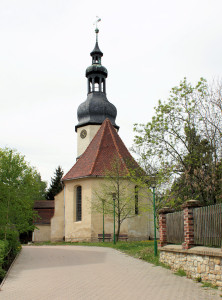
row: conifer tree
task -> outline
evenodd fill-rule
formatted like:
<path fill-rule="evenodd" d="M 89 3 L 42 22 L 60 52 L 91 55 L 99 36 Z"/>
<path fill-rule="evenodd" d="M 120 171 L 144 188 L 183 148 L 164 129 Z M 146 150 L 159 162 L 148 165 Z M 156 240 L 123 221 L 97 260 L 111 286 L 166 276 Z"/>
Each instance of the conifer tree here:
<path fill-rule="evenodd" d="M 49 200 L 54 200 L 54 198 L 62 189 L 62 184 L 61 180 L 63 176 L 63 172 L 64 173 L 61 167 L 59 165 L 55 171 L 55 174 L 53 178 L 51 178 L 51 182 L 50 186 L 47 191 L 46 195 L 46 199 Z"/>

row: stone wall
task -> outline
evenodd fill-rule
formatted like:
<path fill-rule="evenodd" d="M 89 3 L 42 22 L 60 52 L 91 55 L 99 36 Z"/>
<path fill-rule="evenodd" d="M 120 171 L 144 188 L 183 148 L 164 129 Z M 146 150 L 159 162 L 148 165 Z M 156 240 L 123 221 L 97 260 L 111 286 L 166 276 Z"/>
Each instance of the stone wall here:
<path fill-rule="evenodd" d="M 179 269 L 183 269 L 186 273 L 188 277 L 193 279 L 197 278 L 202 281 L 206 281 L 218 286 L 222 289 L 222 254 L 221 249 L 217 248 L 199 247 L 194 247 L 190 249 L 186 250 L 182 249 L 182 246 L 176 245 L 168 245 L 160 248 L 160 261 L 165 264 L 169 265 L 174 272 Z"/>

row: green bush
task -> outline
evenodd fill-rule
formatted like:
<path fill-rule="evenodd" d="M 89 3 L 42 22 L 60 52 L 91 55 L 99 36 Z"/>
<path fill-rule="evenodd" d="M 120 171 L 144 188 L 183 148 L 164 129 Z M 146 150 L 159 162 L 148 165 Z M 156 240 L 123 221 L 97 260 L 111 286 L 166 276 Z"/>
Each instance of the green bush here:
<path fill-rule="evenodd" d="M 8 241 L 0 240 L 0 282 L 4 277 L 6 272 L 3 268 L 3 266 L 5 263 L 5 259 L 9 250 L 9 246 Z"/>
<path fill-rule="evenodd" d="M 19 235 L 17 231 L 9 230 L 6 233 L 6 241 L 5 238 L 5 233 L 2 231 L 0 231 L 0 282 L 4 277 L 6 272 L 10 266 L 17 254 L 20 250 L 21 249 L 21 245 L 19 241 Z"/>
<path fill-rule="evenodd" d="M 10 256 L 15 257 L 19 251 L 21 247 L 21 245 L 19 239 L 19 233 L 15 230 L 7 230 L 6 234 L 5 236 L 5 232 L 0 230 L 0 240 L 7 240 L 9 248 Z"/>

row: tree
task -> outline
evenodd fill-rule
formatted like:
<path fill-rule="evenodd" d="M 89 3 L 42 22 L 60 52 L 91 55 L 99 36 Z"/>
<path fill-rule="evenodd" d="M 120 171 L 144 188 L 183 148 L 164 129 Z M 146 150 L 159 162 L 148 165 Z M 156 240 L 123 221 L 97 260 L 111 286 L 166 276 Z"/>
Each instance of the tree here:
<path fill-rule="evenodd" d="M 180 84 L 179 87 L 175 87 L 171 90 L 169 99 L 165 102 L 159 101 L 158 105 L 155 109 L 155 116 L 153 116 L 152 121 L 145 124 L 135 124 L 134 130 L 136 131 L 135 142 L 135 150 L 140 156 L 145 165 L 150 169 L 150 166 L 154 165 L 161 179 L 163 189 L 162 198 L 168 199 L 181 204 L 186 198 L 199 199 L 203 204 L 212 203 L 216 203 L 220 198 L 216 188 L 221 180 L 221 176 L 216 175 L 221 164 L 222 150 L 221 140 L 222 118 L 222 114 L 220 108 L 222 89 L 213 89 L 218 91 L 214 93 L 202 77 L 196 86 L 192 86 L 185 78 Z"/>
<path fill-rule="evenodd" d="M 123 167 L 123 163 L 119 157 L 114 157 L 111 161 L 110 168 L 105 171 L 106 175 L 103 184 L 100 184 L 100 188 L 94 192 L 95 198 L 92 204 L 92 209 L 97 212 L 102 213 L 104 208 L 104 214 L 112 217 L 114 213 L 114 208 L 113 197 L 115 197 L 115 211 L 117 226 L 117 234 L 116 232 L 117 242 L 119 236 L 122 223 L 127 219 L 134 217 L 140 213 L 147 211 L 149 207 L 147 203 L 147 200 L 149 196 L 147 192 L 147 187 L 142 184 L 142 181 L 139 181 L 134 175 L 139 172 L 141 173 L 141 169 L 137 166 L 138 170 L 135 170 L 135 163 L 133 169 Z M 139 195 L 141 200 L 143 196 L 146 200 L 146 204 L 137 200 Z M 127 166 L 130 166 L 129 162 Z"/>
<path fill-rule="evenodd" d="M 51 178 L 51 183 L 49 189 L 47 191 L 46 195 L 46 199 L 50 200 L 54 200 L 54 198 L 63 188 L 61 179 L 62 179 L 64 173 L 61 167 L 59 165 L 58 167 L 55 171 L 55 174 L 53 178 Z"/>
<path fill-rule="evenodd" d="M 174 179 L 173 184 L 168 192 L 168 199 L 172 200 L 174 204 L 177 206 L 187 200 L 195 198 L 201 201 L 204 205 L 216 203 L 216 197 L 217 193 L 215 177 L 217 168 L 213 169 L 212 168 L 213 163 L 212 152 L 213 149 L 208 141 L 204 139 L 201 140 L 199 136 L 194 131 L 190 135 L 189 148 L 191 148 L 188 154 L 184 157 L 187 167 L 181 174 L 181 175 Z"/>
<path fill-rule="evenodd" d="M 14 232 L 20 234 L 34 229 L 33 221 L 37 214 L 33 211 L 34 199 L 42 199 L 46 183 L 42 182 L 40 175 L 37 171 L 26 162 L 24 156 L 14 150 L 7 148 L 0 149 L 0 235 L 7 239 L 7 236 Z"/>

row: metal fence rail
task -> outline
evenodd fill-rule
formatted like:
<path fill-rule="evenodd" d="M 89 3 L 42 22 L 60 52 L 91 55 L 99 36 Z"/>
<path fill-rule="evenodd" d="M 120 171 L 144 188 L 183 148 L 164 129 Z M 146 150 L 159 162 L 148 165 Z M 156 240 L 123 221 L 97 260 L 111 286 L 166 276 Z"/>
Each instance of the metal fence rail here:
<path fill-rule="evenodd" d="M 181 212 L 176 212 L 167 214 L 166 217 L 167 238 L 167 242 L 170 243 L 179 244 L 184 242 L 184 222 L 183 211 L 179 211 Z"/>
<path fill-rule="evenodd" d="M 194 242 L 196 245 L 213 246 L 222 246 L 222 204 L 219 204 L 215 205 L 197 208 L 196 207 L 193 211 L 194 223 Z"/>

